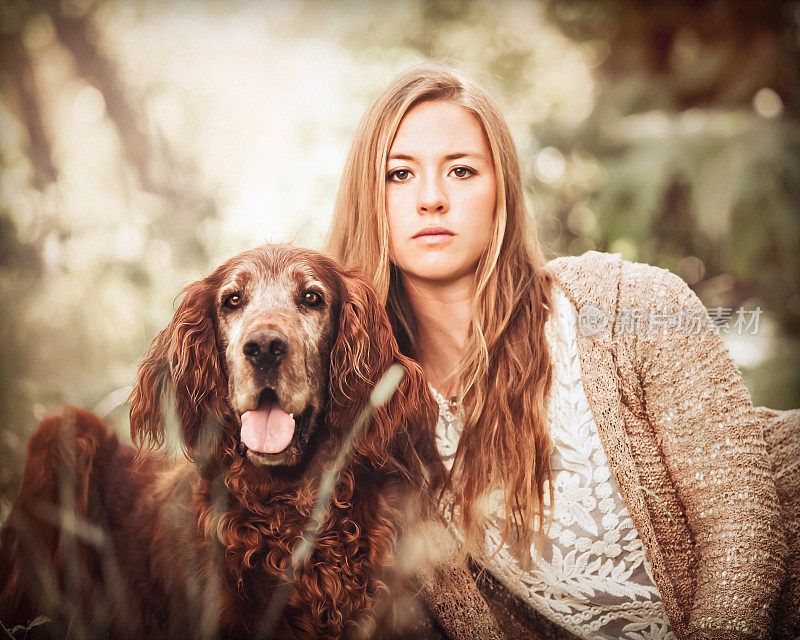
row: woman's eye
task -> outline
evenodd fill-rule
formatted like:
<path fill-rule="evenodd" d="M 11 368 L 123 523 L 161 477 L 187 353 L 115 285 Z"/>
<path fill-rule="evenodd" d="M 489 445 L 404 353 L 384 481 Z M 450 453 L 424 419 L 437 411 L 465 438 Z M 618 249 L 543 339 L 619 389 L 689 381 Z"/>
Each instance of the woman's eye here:
<path fill-rule="evenodd" d="M 322 295 L 317 292 L 313 291 L 308 291 L 303 294 L 302 303 L 306 306 L 311 307 L 315 307 L 322 303 L 323 299 Z"/>
<path fill-rule="evenodd" d="M 223 306 L 228 309 L 235 309 L 241 306 L 243 300 L 240 294 L 230 294 L 224 298 L 223 302 Z"/>
<path fill-rule="evenodd" d="M 411 174 L 410 170 L 406 169 L 399 169 L 389 172 L 388 176 L 389 180 L 396 182 L 402 182 L 408 179 Z"/>
<path fill-rule="evenodd" d="M 458 178 L 465 178 L 475 174 L 473 170 L 467 167 L 456 167 L 451 170 L 451 172 L 454 176 Z"/>

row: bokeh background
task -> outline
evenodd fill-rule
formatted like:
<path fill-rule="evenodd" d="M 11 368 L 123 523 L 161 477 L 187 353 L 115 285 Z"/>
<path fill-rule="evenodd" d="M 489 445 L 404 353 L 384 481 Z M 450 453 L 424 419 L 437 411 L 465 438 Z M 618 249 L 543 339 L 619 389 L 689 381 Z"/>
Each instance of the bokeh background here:
<path fill-rule="evenodd" d="M 437 59 L 470 73 L 495 95 L 510 122 L 520 152 L 531 209 L 551 257 L 597 249 L 665 267 L 684 277 L 708 307 L 762 309 L 757 334 L 722 333 L 758 405 L 800 407 L 800 63 L 800 3 L 783 1 L 494 1 L 416 0 L 394 3 L 305 0 L 230 2 L 112 0 L 2 1 L 0 8 L 0 522 L 18 485 L 26 440 L 41 415 L 68 402 L 95 409 L 125 433 L 125 402 L 142 352 L 170 317 L 178 290 L 236 252 L 266 241 L 288 241 L 321 248 L 350 138 L 364 109 L 394 74 L 414 63 Z"/>

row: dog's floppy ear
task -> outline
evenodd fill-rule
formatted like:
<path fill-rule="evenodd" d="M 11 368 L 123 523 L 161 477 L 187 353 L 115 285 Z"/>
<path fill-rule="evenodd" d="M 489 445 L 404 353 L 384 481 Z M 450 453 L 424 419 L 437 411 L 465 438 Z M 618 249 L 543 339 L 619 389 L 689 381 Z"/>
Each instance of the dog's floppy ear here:
<path fill-rule="evenodd" d="M 130 424 L 132 440 L 138 445 L 161 446 L 165 440 L 164 415 L 166 408 L 161 404 L 173 394 L 176 403 L 185 447 L 190 451 L 194 448 L 206 420 L 213 418 L 221 422 L 224 410 L 225 380 L 218 350 L 214 320 L 214 287 L 206 280 L 201 280 L 187 286 L 183 291 L 183 297 L 170 323 L 152 343 L 139 367 L 137 378 L 131 397 Z"/>
<path fill-rule="evenodd" d="M 405 454 L 408 447 L 423 433 L 430 433 L 434 426 L 436 410 L 420 367 L 400 353 L 387 316 L 372 286 L 356 271 L 344 272 L 344 285 L 337 336 L 331 352 L 330 383 L 329 426 L 334 435 L 341 437 L 352 424 L 363 407 L 367 404 L 370 393 L 384 372 L 396 361 L 404 366 L 405 374 L 393 396 L 386 404 L 374 411 L 369 427 L 356 445 L 356 455 L 374 464 L 383 465 L 390 457 Z"/>

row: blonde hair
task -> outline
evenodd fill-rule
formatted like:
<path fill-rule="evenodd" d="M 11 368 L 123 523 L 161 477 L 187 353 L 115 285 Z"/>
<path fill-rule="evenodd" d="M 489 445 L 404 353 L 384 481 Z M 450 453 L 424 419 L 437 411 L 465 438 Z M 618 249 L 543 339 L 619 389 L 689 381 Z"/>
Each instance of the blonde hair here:
<path fill-rule="evenodd" d="M 465 413 L 464 426 L 451 471 L 441 493 L 452 498 L 451 506 L 464 531 L 466 552 L 483 539 L 482 530 L 487 515 L 479 504 L 490 489 L 502 488 L 506 515 L 502 541 L 514 541 L 522 559 L 526 559 L 535 537 L 540 544 L 544 527 L 544 486 L 551 477 L 550 459 L 551 441 L 546 420 L 546 401 L 553 373 L 543 328 L 550 308 L 551 280 L 544 268 L 545 258 L 528 215 L 523 195 L 518 157 L 511 133 L 497 105 L 480 86 L 455 71 L 429 64 L 409 69 L 397 76 L 380 94 L 359 122 L 343 171 L 326 249 L 345 263 L 358 265 L 373 283 L 388 312 L 401 349 L 414 358 L 416 354 L 415 319 L 397 267 L 391 263 L 388 222 L 385 205 L 385 180 L 388 154 L 405 113 L 421 102 L 439 100 L 455 103 L 471 111 L 481 123 L 491 151 L 498 188 L 493 234 L 476 269 L 473 299 L 473 315 L 467 341 L 456 372 Z"/>

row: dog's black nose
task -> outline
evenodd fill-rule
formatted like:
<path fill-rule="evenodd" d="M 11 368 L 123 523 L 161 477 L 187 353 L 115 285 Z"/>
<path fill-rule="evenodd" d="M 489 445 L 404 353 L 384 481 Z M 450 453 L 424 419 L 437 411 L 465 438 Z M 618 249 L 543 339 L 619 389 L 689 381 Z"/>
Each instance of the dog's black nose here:
<path fill-rule="evenodd" d="M 243 347 L 243 352 L 247 359 L 256 367 L 264 369 L 276 366 L 282 361 L 289 349 L 288 337 L 283 333 L 271 330 L 264 330 L 251 333 L 246 338 Z"/>

